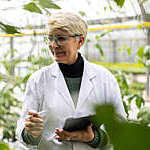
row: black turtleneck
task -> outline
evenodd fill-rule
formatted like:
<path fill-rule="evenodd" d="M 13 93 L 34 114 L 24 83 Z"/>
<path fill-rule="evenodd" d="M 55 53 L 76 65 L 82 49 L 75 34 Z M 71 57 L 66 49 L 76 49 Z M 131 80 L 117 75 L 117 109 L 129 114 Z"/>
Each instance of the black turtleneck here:
<path fill-rule="evenodd" d="M 66 77 L 73 78 L 82 77 L 83 73 L 84 66 L 84 62 L 82 57 L 80 53 L 78 53 L 78 57 L 75 63 L 70 65 L 66 64 L 59 63 L 59 67 L 65 78 Z"/>

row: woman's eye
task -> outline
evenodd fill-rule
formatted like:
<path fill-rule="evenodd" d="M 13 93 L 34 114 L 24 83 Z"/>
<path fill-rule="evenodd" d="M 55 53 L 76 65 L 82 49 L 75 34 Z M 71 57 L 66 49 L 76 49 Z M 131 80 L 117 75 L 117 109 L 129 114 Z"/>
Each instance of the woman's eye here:
<path fill-rule="evenodd" d="M 66 39 L 66 37 L 58 37 L 58 40 L 61 41 L 65 41 Z"/>

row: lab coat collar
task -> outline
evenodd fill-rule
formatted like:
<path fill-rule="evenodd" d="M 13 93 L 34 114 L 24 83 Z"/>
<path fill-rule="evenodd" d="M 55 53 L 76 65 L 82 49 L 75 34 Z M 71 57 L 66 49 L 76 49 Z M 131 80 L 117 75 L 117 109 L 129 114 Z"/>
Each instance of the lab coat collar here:
<path fill-rule="evenodd" d="M 78 107 L 75 109 L 79 110 L 78 109 L 80 110 L 86 101 L 87 99 L 90 95 L 90 94 L 94 89 L 94 82 L 93 82 L 96 76 L 96 74 L 93 67 L 91 63 L 89 63 L 83 56 L 84 62 L 84 69 L 81 85 L 79 95 L 77 106 Z"/>
<path fill-rule="evenodd" d="M 87 73 L 86 74 L 90 80 L 91 79 L 94 77 L 96 76 L 94 75 L 96 75 L 94 70 L 92 66 L 91 68 L 91 64 L 88 62 L 84 56 L 82 56 L 84 61 L 84 68 L 83 73 Z M 55 62 L 52 64 L 53 66 L 52 76 L 57 77 L 55 78 L 59 77 L 59 75 L 61 71 L 59 68 L 59 66 L 57 62 Z"/>
<path fill-rule="evenodd" d="M 80 88 L 78 100 L 76 109 L 80 109 L 80 108 L 84 103 L 89 95 L 92 91 L 94 88 L 93 82 L 92 82 L 96 76 L 96 74 L 93 67 L 91 63 L 90 63 L 82 56 L 84 60 L 84 69 L 81 83 L 81 87 Z M 57 82 L 57 87 L 56 87 L 59 92 L 63 97 L 67 104 L 71 107 L 72 107 L 73 110 L 75 110 L 75 107 L 72 99 L 67 86 L 62 73 L 56 61 L 53 65 L 52 74 L 52 76 L 56 78 Z"/>

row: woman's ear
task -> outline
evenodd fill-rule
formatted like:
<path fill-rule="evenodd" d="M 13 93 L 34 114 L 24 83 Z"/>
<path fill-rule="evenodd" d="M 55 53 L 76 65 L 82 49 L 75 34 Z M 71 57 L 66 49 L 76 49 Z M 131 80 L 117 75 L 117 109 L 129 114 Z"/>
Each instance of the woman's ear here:
<path fill-rule="evenodd" d="M 83 44 L 85 39 L 83 35 L 81 35 L 80 38 L 78 48 L 79 50 Z"/>

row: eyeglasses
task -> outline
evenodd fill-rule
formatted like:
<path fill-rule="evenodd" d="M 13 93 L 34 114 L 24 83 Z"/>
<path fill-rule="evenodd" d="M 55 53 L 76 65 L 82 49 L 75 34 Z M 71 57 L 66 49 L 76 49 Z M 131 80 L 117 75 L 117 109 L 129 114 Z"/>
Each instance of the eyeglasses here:
<path fill-rule="evenodd" d="M 65 45 L 67 41 L 69 38 L 70 37 L 74 37 L 72 38 L 77 37 L 82 35 L 76 34 L 74 35 L 66 35 L 60 36 L 62 35 L 54 36 L 50 36 L 50 34 L 47 38 L 47 41 L 50 46 L 52 46 L 54 43 L 55 41 L 57 45 L 61 46 Z"/>

